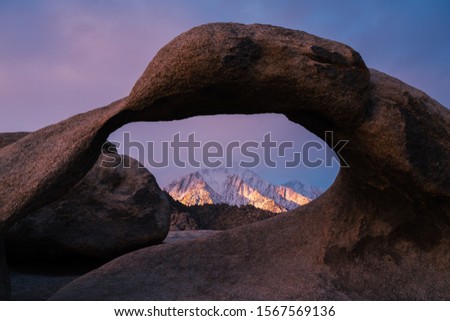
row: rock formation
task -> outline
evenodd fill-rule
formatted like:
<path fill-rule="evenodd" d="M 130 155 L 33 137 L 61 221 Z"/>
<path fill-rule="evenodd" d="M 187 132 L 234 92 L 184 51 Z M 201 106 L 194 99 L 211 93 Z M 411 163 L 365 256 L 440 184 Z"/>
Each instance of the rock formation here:
<path fill-rule="evenodd" d="M 450 299 L 449 263 L 450 163 L 450 112 L 424 93 L 380 72 L 367 69 L 359 54 L 347 46 L 298 31 L 264 25 L 210 24 L 195 28 L 181 35 L 160 50 L 136 84 L 129 96 L 106 107 L 73 117 L 35 132 L 0 150 L 0 218 L 2 233 L 21 217 L 61 196 L 80 180 L 95 162 L 108 133 L 127 122 L 181 119 L 192 116 L 231 113 L 281 113 L 323 138 L 325 130 L 334 131 L 334 140 L 349 139 L 349 143 L 340 153 L 350 167 L 342 168 L 333 186 L 316 200 L 289 213 L 191 242 L 145 248 L 122 256 L 70 283 L 54 295 L 53 299 L 67 300 L 98 299 L 108 300 L 209 299 Z"/>
<path fill-rule="evenodd" d="M 33 260 L 63 260 L 89 259 L 106 260 L 145 246 L 162 242 L 168 233 L 171 208 L 166 193 L 162 192 L 153 176 L 135 160 L 127 156 L 120 155 L 115 152 L 115 146 L 105 144 L 103 152 L 93 167 L 79 183 L 61 198 L 33 212 L 13 225 L 9 230 L 6 237 L 6 248 L 8 256 L 16 261 Z"/>

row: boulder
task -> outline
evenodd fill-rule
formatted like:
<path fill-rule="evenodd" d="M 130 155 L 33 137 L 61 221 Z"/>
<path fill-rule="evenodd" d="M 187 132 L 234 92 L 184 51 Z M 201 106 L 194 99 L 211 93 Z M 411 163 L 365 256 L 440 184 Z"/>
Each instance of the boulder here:
<path fill-rule="evenodd" d="M 171 120 L 200 115 L 243 113 L 282 113 L 324 139 L 325 131 L 333 131 L 335 143 L 329 142 L 348 166 L 342 167 L 332 187 L 316 200 L 287 214 L 184 243 L 145 248 L 120 257 L 68 284 L 51 298 L 61 300 L 93 300 L 260 299 L 283 300 L 348 299 L 450 299 L 449 263 L 450 235 L 450 112 L 426 94 L 387 75 L 367 68 L 359 54 L 346 45 L 297 31 L 265 25 L 218 24 L 197 27 L 181 35 L 160 50 L 137 83 L 128 97 L 103 108 L 79 115 L 35 132 L 0 150 L 0 227 L 4 230 L 37 207 L 55 200 L 77 183 L 95 162 L 101 146 L 110 132 L 128 122 Z M 340 140 L 350 141 L 343 150 L 334 144 Z"/>
<path fill-rule="evenodd" d="M 145 168 L 132 158 L 115 153 L 115 146 L 105 144 L 103 152 L 94 166 L 79 183 L 78 183 L 63 197 L 33 212 L 13 225 L 9 230 L 6 237 L 6 246 L 8 255 L 13 261 L 34 260 L 72 260 L 82 258 L 103 260 L 112 258 L 138 248 L 162 242 L 168 233 L 170 213 L 172 209 L 166 196 L 159 187 L 154 177 Z"/>

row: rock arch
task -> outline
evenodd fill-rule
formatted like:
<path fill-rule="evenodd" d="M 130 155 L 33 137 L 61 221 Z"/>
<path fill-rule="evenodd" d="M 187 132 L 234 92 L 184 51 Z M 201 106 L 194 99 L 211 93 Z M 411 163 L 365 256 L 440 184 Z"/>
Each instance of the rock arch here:
<path fill-rule="evenodd" d="M 79 115 L 40 130 L 0 150 L 0 220 L 2 229 L 31 210 L 53 200 L 69 189 L 95 162 L 101 145 L 111 131 L 128 122 L 168 120 L 223 113 L 247 113 L 278 112 L 323 138 L 324 130 L 333 130 L 337 139 L 350 139 L 350 144 L 343 155 L 351 168 L 341 170 L 333 186 L 319 199 L 289 214 L 184 245 L 167 245 L 139 250 L 117 259 L 66 286 L 53 299 L 364 299 L 449 299 L 448 269 L 450 194 L 450 112 L 423 93 L 383 73 L 367 69 L 359 54 L 345 45 L 297 31 L 265 25 L 218 24 L 197 27 L 181 35 L 160 50 L 136 84 L 129 96 L 108 106 Z"/>

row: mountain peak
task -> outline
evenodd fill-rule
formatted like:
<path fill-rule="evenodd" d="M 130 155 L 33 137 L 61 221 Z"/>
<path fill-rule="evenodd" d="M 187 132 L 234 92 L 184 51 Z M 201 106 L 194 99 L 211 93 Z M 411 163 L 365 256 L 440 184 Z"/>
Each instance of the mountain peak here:
<path fill-rule="evenodd" d="M 228 168 L 223 167 L 214 169 L 203 169 L 186 175 L 168 184 L 164 189 L 175 199 L 186 205 L 221 204 L 223 203 L 231 205 L 252 205 L 258 208 L 278 213 L 290 210 L 307 203 L 317 196 L 310 191 L 320 191 L 299 180 L 290 182 L 292 187 L 283 185 L 277 186 L 260 177 L 257 173 L 249 169 L 239 168 Z M 301 193 L 303 189 L 305 194 Z"/>

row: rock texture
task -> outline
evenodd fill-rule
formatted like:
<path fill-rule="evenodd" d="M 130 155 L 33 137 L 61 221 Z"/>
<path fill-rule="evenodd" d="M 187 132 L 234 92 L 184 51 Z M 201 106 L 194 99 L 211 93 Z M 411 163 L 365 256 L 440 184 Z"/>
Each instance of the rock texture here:
<path fill-rule="evenodd" d="M 30 214 L 25 218 L 15 223 L 9 230 L 6 237 L 7 255 L 15 261 L 34 260 L 73 260 L 81 258 L 105 260 L 148 245 L 161 243 L 168 233 L 171 208 L 166 194 L 162 192 L 153 176 L 145 168 L 132 158 L 115 153 L 115 146 L 105 144 L 104 151 L 94 166 L 78 184 L 60 199 Z"/>
<path fill-rule="evenodd" d="M 283 114 L 323 138 L 325 130 L 333 130 L 335 140 L 346 139 L 351 140 L 341 154 L 350 167 L 342 168 L 333 186 L 316 200 L 287 214 L 190 242 L 146 248 L 122 256 L 70 283 L 51 297 L 60 300 L 235 299 L 304 299 L 449 299 L 450 199 L 450 112 L 424 93 L 380 72 L 367 69 L 359 54 L 347 46 L 302 32 L 264 25 L 212 24 L 192 29 L 176 38 L 157 54 L 131 92 L 130 96 L 109 106 L 80 115 L 33 133 L 0 150 L 0 220 L 3 231 L 15 221 L 37 207 L 55 200 L 82 178 L 93 164 L 108 133 L 126 122 L 168 120 L 206 114 L 275 112 Z"/>
<path fill-rule="evenodd" d="M 24 137 L 30 133 L 26 132 L 10 132 L 8 133 L 0 133 L 0 148 L 2 148 L 13 143 L 18 140 Z"/>
<path fill-rule="evenodd" d="M 174 244 L 182 242 L 185 242 L 200 238 L 206 238 L 212 235 L 216 235 L 216 234 L 220 233 L 220 231 L 210 230 L 179 230 L 175 231 L 170 231 L 167 237 L 164 241 L 164 244 Z"/>
<path fill-rule="evenodd" d="M 68 283 L 97 267 L 93 262 L 78 262 L 54 262 L 50 265 L 44 264 L 27 263 L 19 266 L 15 266 L 10 270 L 11 280 L 11 300 L 26 301 L 30 300 L 34 301 L 41 300 L 46 300 L 52 296 L 57 291 Z M 189 241 L 195 239 L 204 238 L 221 232 L 220 231 L 206 230 L 191 230 L 189 231 L 170 231 L 164 240 L 164 244 L 172 244 Z"/>

